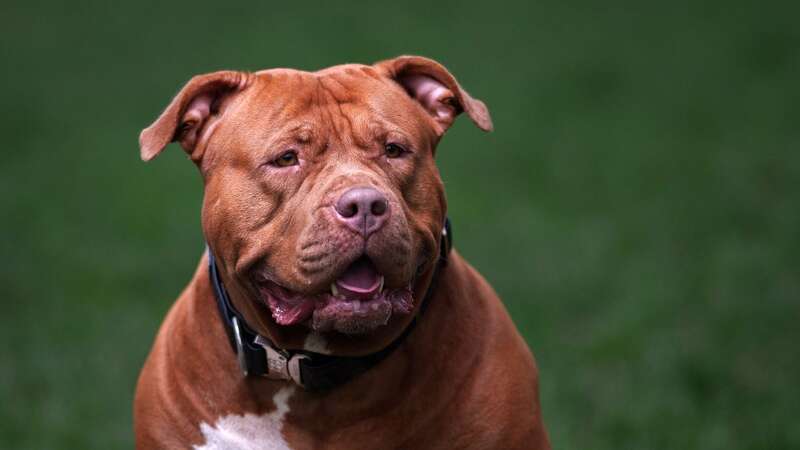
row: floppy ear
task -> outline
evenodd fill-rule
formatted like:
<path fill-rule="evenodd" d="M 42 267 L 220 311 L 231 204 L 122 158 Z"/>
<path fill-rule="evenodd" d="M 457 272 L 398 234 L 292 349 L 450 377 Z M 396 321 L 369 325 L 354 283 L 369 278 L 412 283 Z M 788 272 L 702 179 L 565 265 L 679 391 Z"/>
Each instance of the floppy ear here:
<path fill-rule="evenodd" d="M 139 141 L 142 160 L 148 161 L 156 157 L 170 142 L 179 141 L 184 150 L 196 161 L 201 155 L 192 154 L 197 144 L 213 124 L 225 99 L 246 87 L 250 79 L 249 74 L 233 71 L 221 71 L 193 77 L 181 90 L 154 123 L 140 132 Z"/>
<path fill-rule="evenodd" d="M 482 101 L 472 98 L 459 84 L 446 68 L 434 60 L 417 56 L 401 56 L 396 58 L 379 62 L 375 66 L 378 70 L 398 83 L 431 115 L 438 127 L 438 135 L 443 134 L 452 124 L 458 114 L 465 112 L 478 127 L 485 131 L 490 131 L 494 128 L 487 108 Z"/>

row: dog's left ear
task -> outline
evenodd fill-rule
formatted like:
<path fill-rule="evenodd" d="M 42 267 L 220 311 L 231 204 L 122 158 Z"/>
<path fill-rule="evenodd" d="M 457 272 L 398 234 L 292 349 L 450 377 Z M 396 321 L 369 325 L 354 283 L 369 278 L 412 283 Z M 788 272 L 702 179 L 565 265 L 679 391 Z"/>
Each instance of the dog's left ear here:
<path fill-rule="evenodd" d="M 417 56 L 401 56 L 396 58 L 377 63 L 373 66 L 385 75 L 399 83 L 433 118 L 437 127 L 437 134 L 442 135 L 452 124 L 459 113 L 465 112 L 478 127 L 485 131 L 490 131 L 494 128 L 487 108 L 482 101 L 472 98 L 459 84 L 450 72 L 443 66 L 434 60 Z"/>

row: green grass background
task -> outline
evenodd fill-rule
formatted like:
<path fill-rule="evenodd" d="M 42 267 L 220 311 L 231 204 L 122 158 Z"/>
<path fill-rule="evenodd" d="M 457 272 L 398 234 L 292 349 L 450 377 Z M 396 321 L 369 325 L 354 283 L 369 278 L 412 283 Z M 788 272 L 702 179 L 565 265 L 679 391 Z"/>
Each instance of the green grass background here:
<path fill-rule="evenodd" d="M 104 449 L 132 447 L 131 403 L 135 380 L 162 317 L 191 274 L 204 247 L 199 225 L 201 182 L 194 168 L 176 145 L 148 166 L 138 159 L 137 136 L 191 75 L 225 68 L 252 70 L 282 66 L 312 70 L 343 62 L 370 62 L 401 54 L 422 54 L 442 61 L 474 95 L 489 104 L 497 130 L 486 136 L 462 118 L 443 141 L 438 152 L 459 250 L 493 283 L 537 356 L 541 371 L 542 406 L 555 449 L 800 449 L 800 325 L 800 9 L 795 2 L 613 2 L 547 0 L 531 2 L 332 2 L 292 6 L 284 2 L 198 2 L 3 2 L 0 6 L 1 102 L 0 219 L 0 447 L 11 449 Z"/>

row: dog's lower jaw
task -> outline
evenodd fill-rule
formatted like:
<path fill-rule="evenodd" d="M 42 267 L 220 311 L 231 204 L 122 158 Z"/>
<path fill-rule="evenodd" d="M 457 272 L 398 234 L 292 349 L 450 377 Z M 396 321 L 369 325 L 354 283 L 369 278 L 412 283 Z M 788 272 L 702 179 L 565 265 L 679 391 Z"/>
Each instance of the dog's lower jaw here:
<path fill-rule="evenodd" d="M 318 332 L 335 331 L 347 334 L 366 334 L 381 326 L 386 325 L 393 314 L 404 315 L 409 314 L 413 308 L 413 295 L 409 286 L 404 288 L 381 292 L 377 298 L 363 300 L 345 301 L 337 299 L 315 310 L 311 322 L 311 328 Z"/>
<path fill-rule="evenodd" d="M 366 334 L 388 323 L 392 314 L 405 315 L 411 312 L 414 304 L 413 295 L 410 285 L 401 288 L 381 290 L 374 295 L 365 298 L 349 299 L 340 294 L 326 293 L 308 296 L 292 293 L 284 294 L 287 290 L 273 284 L 268 286 L 260 285 L 258 289 L 264 304 L 270 311 L 273 318 L 278 325 L 287 326 L 302 324 L 315 331 L 321 332 L 336 331 L 347 334 Z M 278 294 L 275 290 L 280 290 L 282 294 Z"/>

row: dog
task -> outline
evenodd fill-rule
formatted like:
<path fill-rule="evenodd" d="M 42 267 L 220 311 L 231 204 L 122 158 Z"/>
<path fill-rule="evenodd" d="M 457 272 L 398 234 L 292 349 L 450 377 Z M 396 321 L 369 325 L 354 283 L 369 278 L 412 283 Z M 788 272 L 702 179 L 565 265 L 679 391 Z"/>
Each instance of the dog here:
<path fill-rule="evenodd" d="M 494 128 L 485 104 L 469 95 L 446 68 L 434 60 L 405 55 L 371 65 L 345 64 L 314 72 L 278 68 L 256 72 L 221 71 L 193 77 L 152 124 L 140 133 L 141 159 L 149 161 L 176 140 L 198 168 L 204 183 L 201 223 L 207 246 L 193 277 L 166 316 L 138 380 L 134 403 L 135 446 L 140 449 L 550 449 L 538 395 L 538 370 L 531 353 L 492 287 L 452 247 L 453 228 L 447 219 L 444 187 L 434 160 L 437 144 L 460 113 L 465 113 L 482 131 Z"/>

